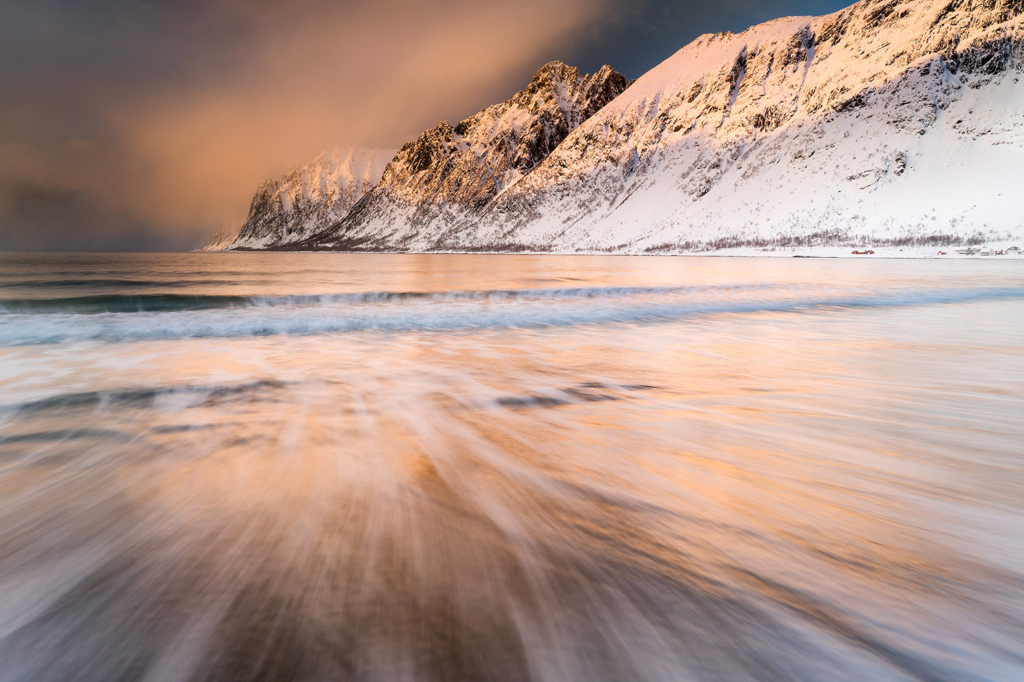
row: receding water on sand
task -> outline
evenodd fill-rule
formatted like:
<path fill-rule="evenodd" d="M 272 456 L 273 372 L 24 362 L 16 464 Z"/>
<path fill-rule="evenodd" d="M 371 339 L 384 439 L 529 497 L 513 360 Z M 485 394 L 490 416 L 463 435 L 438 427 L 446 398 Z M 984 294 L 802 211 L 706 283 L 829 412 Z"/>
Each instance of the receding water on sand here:
<path fill-rule="evenodd" d="M 651 680 L 1019 680 L 1024 674 L 1024 263 L 633 258 L 254 254 L 104 255 L 0 256 L 0 680 L 450 679 Z"/>

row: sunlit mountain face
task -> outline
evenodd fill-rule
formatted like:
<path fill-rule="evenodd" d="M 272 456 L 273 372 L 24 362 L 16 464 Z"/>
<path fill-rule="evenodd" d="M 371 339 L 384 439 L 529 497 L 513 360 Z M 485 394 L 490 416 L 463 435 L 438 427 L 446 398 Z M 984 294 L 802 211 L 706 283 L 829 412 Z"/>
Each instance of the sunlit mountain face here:
<path fill-rule="evenodd" d="M 301 238 L 254 239 L 246 230 L 234 241 L 217 239 L 218 248 L 291 248 L 300 250 L 676 254 L 720 252 L 745 256 L 799 246 L 827 256 L 880 248 L 888 255 L 936 255 L 939 250 L 993 242 L 998 250 L 1024 239 L 1024 222 L 1016 202 L 1016 179 L 1024 167 L 1024 83 L 1024 9 L 1016 2 L 966 3 L 910 0 L 881 4 L 865 1 L 826 16 L 778 18 L 740 33 L 705 34 L 632 82 L 606 66 L 591 77 L 556 61 L 541 68 L 523 91 L 454 125 L 444 122 L 406 144 L 388 165 L 379 184 L 344 214 L 334 213 L 333 221 L 306 220 Z M 284 208 L 264 202 L 261 187 L 249 212 L 271 222 Z M 317 174 L 318 160 L 301 172 Z"/>

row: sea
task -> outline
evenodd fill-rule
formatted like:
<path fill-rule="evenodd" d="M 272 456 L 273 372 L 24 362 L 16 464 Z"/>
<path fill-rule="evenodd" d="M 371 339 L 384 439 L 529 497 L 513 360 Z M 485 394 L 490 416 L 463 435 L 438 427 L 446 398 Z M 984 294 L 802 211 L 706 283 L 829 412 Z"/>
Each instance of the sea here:
<path fill-rule="evenodd" d="M 377 254 L 178 253 L 174 254 L 0 254 L 0 681 L 365 680 L 1024 681 L 1024 261 Z"/>

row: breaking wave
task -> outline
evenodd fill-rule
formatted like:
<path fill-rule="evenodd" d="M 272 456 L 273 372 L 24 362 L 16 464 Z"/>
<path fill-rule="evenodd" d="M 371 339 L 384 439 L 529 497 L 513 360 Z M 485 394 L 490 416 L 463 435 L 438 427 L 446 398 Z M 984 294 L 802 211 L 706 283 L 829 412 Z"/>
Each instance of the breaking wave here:
<path fill-rule="evenodd" d="M 72 342 L 289 335 L 375 331 L 394 332 L 435 332 L 498 328 L 541 328 L 598 324 L 659 322 L 706 315 L 816 312 L 825 310 L 951 304 L 1024 297 L 1024 287 L 931 290 L 802 297 L 772 284 L 737 287 L 614 287 L 431 292 L 368 292 L 328 295 L 269 296 L 134 295 L 0 301 L 0 346 Z"/>
<path fill-rule="evenodd" d="M 614 298 L 631 296 L 676 294 L 690 292 L 769 289 L 775 285 L 745 285 L 741 286 L 669 287 L 608 287 L 426 292 L 394 292 L 380 291 L 339 294 L 267 296 L 150 294 L 95 295 L 59 298 L 0 299 L 0 312 L 13 313 L 67 313 L 80 314 L 185 311 L 231 308 L 258 307 L 325 307 L 372 303 L 385 303 L 419 301 L 429 302 L 588 299 Z"/>

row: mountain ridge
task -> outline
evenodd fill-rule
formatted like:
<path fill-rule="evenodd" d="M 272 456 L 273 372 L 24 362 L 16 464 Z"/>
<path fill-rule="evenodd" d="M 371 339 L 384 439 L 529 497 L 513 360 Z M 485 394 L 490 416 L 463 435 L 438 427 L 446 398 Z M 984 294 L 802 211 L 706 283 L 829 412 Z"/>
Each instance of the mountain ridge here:
<path fill-rule="evenodd" d="M 444 122 L 400 149 L 378 184 L 333 224 L 284 248 L 340 250 L 679 253 L 738 248 L 866 244 L 946 244 L 1024 236 L 1024 217 L 1017 208 L 1015 178 L 1024 175 L 1024 0 L 863 0 L 828 16 L 779 18 L 738 33 L 705 34 L 627 86 L 625 79 L 607 67 L 590 77 L 560 63 L 545 65 L 525 90 L 453 127 Z M 572 107 L 558 99 L 568 91 Z M 555 110 L 564 118 L 552 123 Z"/>

